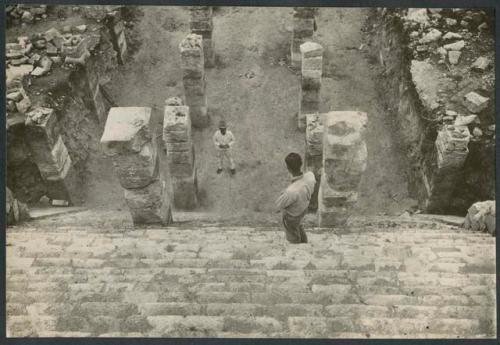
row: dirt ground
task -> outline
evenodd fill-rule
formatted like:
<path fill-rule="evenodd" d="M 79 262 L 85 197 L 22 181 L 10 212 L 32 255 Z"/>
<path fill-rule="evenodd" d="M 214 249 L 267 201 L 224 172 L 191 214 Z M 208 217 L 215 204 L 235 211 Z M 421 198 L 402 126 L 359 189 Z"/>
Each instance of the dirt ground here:
<path fill-rule="evenodd" d="M 194 137 L 201 206 L 199 211 L 229 218 L 270 217 L 274 210 L 273 203 L 278 194 L 290 182 L 283 159 L 291 150 L 304 155 L 305 134 L 296 129 L 300 82 L 299 76 L 287 66 L 291 38 L 292 8 L 220 7 L 214 10 L 214 36 L 217 59 L 216 67 L 207 71 L 207 91 L 211 123 L 208 128 L 194 131 Z M 322 111 L 337 110 L 359 110 L 367 113 L 369 119 L 367 132 L 368 168 L 362 181 L 358 207 L 360 214 L 378 214 L 399 215 L 416 204 L 408 195 L 404 170 L 405 158 L 392 136 L 392 125 L 376 92 L 377 80 L 366 45 L 360 48 L 364 43 L 363 27 L 369 9 L 321 8 L 317 21 L 317 40 L 325 47 L 322 92 Z M 136 7 L 132 12 L 137 15 L 130 45 L 133 53 L 128 62 L 117 69 L 108 85 L 110 93 L 119 106 L 152 106 L 160 135 L 165 98 L 183 94 L 178 45 L 189 32 L 189 13 L 186 7 L 150 7 Z M 104 210 L 126 210 L 121 188 L 114 175 L 111 162 L 100 151 L 96 135 L 88 163 L 88 189 L 85 207 Z M 221 175 L 216 174 L 215 152 L 211 139 L 220 118 L 226 120 L 237 141 L 234 150 L 237 173 L 232 177 L 227 170 Z"/>

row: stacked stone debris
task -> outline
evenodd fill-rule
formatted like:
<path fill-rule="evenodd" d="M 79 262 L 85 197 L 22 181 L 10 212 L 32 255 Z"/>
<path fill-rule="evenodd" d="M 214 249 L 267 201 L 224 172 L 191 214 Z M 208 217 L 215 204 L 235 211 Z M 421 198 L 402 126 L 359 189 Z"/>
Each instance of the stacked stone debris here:
<path fill-rule="evenodd" d="M 492 9 L 440 8 L 411 8 L 407 9 L 380 9 L 377 14 L 380 21 L 375 29 L 381 33 L 373 42 L 378 57 L 385 70 L 381 77 L 385 79 L 381 86 L 381 92 L 394 103 L 389 108 L 396 109 L 399 131 L 406 147 L 412 168 L 410 172 L 410 184 L 414 186 L 421 208 L 433 213 L 464 212 L 475 201 L 493 199 L 495 195 L 494 181 L 495 125 L 494 92 L 495 88 L 494 43 L 494 14 Z M 447 132 L 447 126 L 467 127 L 470 134 L 468 150 L 471 154 L 462 163 L 448 169 L 446 177 L 437 162 L 438 152 L 434 149 L 444 137 L 441 133 Z M 399 82 L 399 88 L 392 86 Z"/>
<path fill-rule="evenodd" d="M 174 204 L 177 208 L 184 209 L 194 209 L 197 205 L 197 173 L 195 165 L 195 160 L 194 147 L 191 135 L 191 121 L 188 107 L 184 105 L 181 99 L 175 97 L 167 100 L 164 113 L 163 132 L 163 138 L 167 152 L 167 156 L 170 175 L 172 179 L 174 198 Z"/>
<path fill-rule="evenodd" d="M 21 78 L 16 78 L 8 80 L 7 84 L 6 101 L 7 101 L 6 108 L 9 113 L 16 113 L 25 114 L 31 108 L 32 104 L 22 84 Z"/>
<path fill-rule="evenodd" d="M 27 205 L 21 202 L 14 197 L 14 195 L 8 187 L 6 187 L 6 225 L 13 225 L 21 222 L 25 220 L 29 220 L 30 218 L 29 211 Z"/>
<path fill-rule="evenodd" d="M 159 169 L 159 158 L 157 142 L 153 134 L 154 130 L 151 118 L 151 108 L 143 107 L 112 107 L 109 112 L 101 141 L 104 151 L 113 161 L 115 172 L 124 191 L 124 196 L 131 213 L 134 225 L 147 224 L 154 224 L 169 225 L 172 220 L 168 181 L 161 176 Z"/>
<path fill-rule="evenodd" d="M 106 24 L 109 30 L 112 43 L 114 48 L 117 53 L 118 61 L 120 64 L 124 64 L 127 57 L 127 53 L 128 49 L 126 41 L 124 22 L 121 13 L 120 9 L 115 9 L 115 10 L 108 12 L 105 19 Z"/>
<path fill-rule="evenodd" d="M 31 24 L 47 18 L 47 5 L 32 5 L 18 4 L 16 5 L 10 5 L 5 7 L 7 18 L 15 23 L 21 22 L 27 24 Z"/>
<path fill-rule="evenodd" d="M 301 56 L 300 47 L 304 42 L 312 40 L 313 35 L 315 30 L 315 15 L 317 12 L 317 8 L 309 7 L 294 7 L 293 20 L 293 27 L 291 49 L 291 65 L 297 68 L 300 67 L 301 60 Z"/>
<path fill-rule="evenodd" d="M 323 49 L 320 44 L 312 42 L 306 42 L 300 46 L 301 60 L 301 83 L 300 106 L 298 116 L 298 128 L 302 130 L 306 129 L 306 120 L 307 114 L 314 114 L 319 112 L 320 102 L 320 95 L 322 71 Z"/>
<path fill-rule="evenodd" d="M 207 68 L 215 66 L 215 51 L 213 37 L 212 38 L 213 30 L 213 18 L 212 20 L 213 12 L 212 7 L 208 6 L 191 6 L 190 9 L 190 27 L 191 33 L 197 34 L 202 36 L 205 66 Z"/>
<path fill-rule="evenodd" d="M 317 181 L 311 199 L 309 207 L 312 210 L 316 210 L 318 206 L 318 194 L 321 176 L 323 145 L 323 126 L 321 118 L 323 114 L 306 114 L 306 138 L 305 161 L 305 170 L 313 172 Z"/>
<path fill-rule="evenodd" d="M 30 150 L 33 161 L 35 162 L 46 185 L 48 197 L 53 200 L 64 200 L 71 204 L 77 204 L 79 193 L 79 183 L 77 175 L 65 144 L 62 139 L 58 125 L 57 117 L 53 109 L 49 108 L 38 107 L 27 113 L 25 122 L 26 130 L 25 140 Z"/>
<path fill-rule="evenodd" d="M 467 126 L 445 125 L 438 133 L 435 143 L 435 160 L 433 166 L 435 167 L 433 173 L 431 174 L 432 180 L 428 180 L 426 175 L 424 175 L 425 186 L 429 197 L 426 207 L 432 209 L 449 200 L 453 191 L 453 187 L 462 171 L 463 166 L 469 153 L 468 146 L 471 136 Z"/>
<path fill-rule="evenodd" d="M 40 77 L 49 73 L 54 65 L 61 65 L 63 62 L 69 64 L 81 64 L 83 65 L 100 41 L 100 34 L 85 34 L 87 28 L 86 24 L 76 26 L 64 26 L 62 34 L 59 30 L 52 28 L 43 33 L 38 33 L 31 36 L 24 36 L 18 37 L 18 43 L 6 43 L 7 78 L 9 78 L 9 74 L 18 74 L 22 72 L 23 76 L 29 74 L 36 77 Z"/>
<path fill-rule="evenodd" d="M 319 190 L 318 213 L 319 227 L 344 226 L 357 200 L 359 183 L 366 168 L 367 148 L 364 139 L 364 135 L 367 119 L 366 113 L 351 111 L 334 111 L 323 115 L 324 130 L 323 145 L 323 172 Z"/>
<path fill-rule="evenodd" d="M 204 51 L 202 43 L 202 35 L 190 34 L 180 43 L 181 62 L 181 66 L 183 74 L 183 82 L 185 93 L 185 101 L 187 106 L 189 106 L 192 125 L 199 128 L 207 126 L 209 121 L 207 109 L 206 84 L 206 79 L 204 67 Z"/>
<path fill-rule="evenodd" d="M 470 229 L 474 231 L 480 231 L 487 232 L 494 236 L 496 235 L 496 209 L 495 200 L 491 200 L 487 201 L 479 202 L 473 204 L 468 210 L 463 226 L 467 229 Z"/>

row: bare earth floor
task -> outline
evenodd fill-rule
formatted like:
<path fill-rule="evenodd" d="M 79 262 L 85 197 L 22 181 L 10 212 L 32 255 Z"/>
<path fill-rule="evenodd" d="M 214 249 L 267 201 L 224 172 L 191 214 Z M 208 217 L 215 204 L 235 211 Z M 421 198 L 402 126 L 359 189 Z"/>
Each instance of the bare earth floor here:
<path fill-rule="evenodd" d="M 199 178 L 201 209 L 220 217 L 248 216 L 256 213 L 255 221 L 269 216 L 276 196 L 289 182 L 283 159 L 291 150 L 304 154 L 306 136 L 296 129 L 300 83 L 299 76 L 285 64 L 291 37 L 291 8 L 232 8 L 222 7 L 214 13 L 214 35 L 217 57 L 217 67 L 207 70 L 207 92 L 211 118 L 211 127 L 194 132 L 196 156 Z M 398 145 L 392 138 L 392 127 L 377 95 L 375 73 L 364 51 L 357 50 L 363 43 L 362 29 L 368 9 L 323 8 L 318 18 L 317 40 L 325 47 L 325 62 L 322 91 L 322 111 L 337 110 L 358 110 L 367 112 L 369 116 L 367 139 L 369 154 L 367 172 L 362 181 L 358 209 L 361 214 L 384 214 L 399 215 L 416 203 L 409 198 L 404 173 L 404 158 Z M 110 84 L 113 97 L 119 106 L 151 106 L 160 126 L 165 98 L 183 94 L 178 44 L 188 33 L 189 12 L 183 7 L 141 7 L 143 15 L 136 26 L 137 37 L 141 44 L 137 52 L 126 65 L 119 69 Z M 96 149 L 89 163 L 89 188 L 87 203 L 88 207 L 124 208 L 122 192 L 113 174 L 111 163 Z M 220 175 L 216 174 L 215 154 L 211 139 L 220 118 L 226 119 L 237 140 L 234 152 L 238 173 L 232 178 L 227 171 Z"/>

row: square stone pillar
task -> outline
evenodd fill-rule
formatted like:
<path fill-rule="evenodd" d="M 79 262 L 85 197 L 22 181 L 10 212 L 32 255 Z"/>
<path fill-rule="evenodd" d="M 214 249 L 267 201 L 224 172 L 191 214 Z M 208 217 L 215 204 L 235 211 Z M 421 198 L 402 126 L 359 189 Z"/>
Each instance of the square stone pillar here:
<path fill-rule="evenodd" d="M 204 56 L 205 68 L 215 67 L 215 51 L 213 37 L 213 11 L 211 6 L 190 6 L 190 27 L 191 33 L 197 34 L 202 36 Z"/>
<path fill-rule="evenodd" d="M 190 109 L 191 119 L 193 126 L 200 128 L 207 126 L 209 121 L 207 109 L 206 87 L 206 83 L 204 67 L 204 52 L 202 44 L 202 36 L 194 34 L 189 34 L 180 44 L 181 62 L 181 66 L 183 74 L 183 82 L 185 93 L 185 98 L 186 104 Z"/>
<path fill-rule="evenodd" d="M 101 141 L 104 152 L 112 159 L 115 171 L 124 190 L 124 195 L 135 225 L 144 224 L 155 224 L 168 225 L 172 222 L 170 197 L 168 193 L 168 181 L 163 179 L 159 173 L 159 162 L 157 142 L 154 137 L 154 130 L 151 120 L 151 108 L 143 107 L 113 107 L 109 112 Z"/>
<path fill-rule="evenodd" d="M 79 203 L 79 198 L 80 194 L 78 177 L 74 168 L 66 146 L 63 141 L 59 131 L 57 117 L 53 109 L 40 107 L 27 113 L 25 123 L 26 132 L 25 139 L 31 153 L 33 160 L 37 166 L 44 181 L 47 189 L 47 195 L 50 199 L 59 200 L 65 200 L 74 205 Z"/>
<path fill-rule="evenodd" d="M 336 111 L 325 114 L 322 119 L 324 125 L 323 148 L 323 163 L 322 176 L 319 191 L 318 214 L 320 227 L 344 226 L 356 201 L 359 183 L 366 168 L 367 152 L 364 135 L 367 119 L 366 113 L 351 111 Z"/>
<path fill-rule="evenodd" d="M 192 209 L 197 207 L 197 174 L 195 166 L 195 162 L 194 147 L 191 136 L 191 123 L 189 111 L 189 107 L 183 105 L 181 99 L 167 99 L 164 113 L 163 132 L 163 138 L 167 152 L 167 156 L 170 174 L 172 178 L 174 197 L 174 204 L 177 208 L 184 209 Z"/>
<path fill-rule="evenodd" d="M 315 16 L 318 9 L 313 7 L 294 7 L 293 20 L 292 38 L 291 49 L 291 63 L 293 67 L 299 68 L 301 63 L 301 58 L 300 47 L 304 42 L 312 40 L 315 28 Z"/>
<path fill-rule="evenodd" d="M 311 210 L 317 210 L 318 204 L 318 195 L 321 178 L 323 142 L 323 126 L 321 118 L 322 114 L 309 114 L 305 116 L 307 124 L 306 129 L 305 168 L 306 171 L 310 171 L 314 173 L 316 180 L 315 188 L 311 197 L 309 208 Z"/>
<path fill-rule="evenodd" d="M 298 128 L 304 130 L 306 126 L 306 115 L 311 114 L 318 113 L 320 106 L 320 98 L 321 82 L 323 58 L 323 49 L 320 44 L 312 42 L 307 42 L 300 45 L 300 50 L 302 58 L 301 69 L 301 89 L 298 122 Z"/>
<path fill-rule="evenodd" d="M 430 178 L 426 178 L 427 197 L 426 208 L 431 212 L 439 211 L 444 206 L 448 205 L 450 200 L 453 187 L 463 172 L 462 169 L 469 152 L 468 147 L 471 135 L 467 126 L 463 126 L 445 125 L 438 133 L 435 143 L 435 151 L 434 160 L 427 164 L 426 171 Z"/>

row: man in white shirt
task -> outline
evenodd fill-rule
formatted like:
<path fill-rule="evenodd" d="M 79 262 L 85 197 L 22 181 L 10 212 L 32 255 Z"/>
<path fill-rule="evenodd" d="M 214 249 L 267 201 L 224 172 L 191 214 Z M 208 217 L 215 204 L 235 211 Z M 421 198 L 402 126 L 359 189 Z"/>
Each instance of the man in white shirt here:
<path fill-rule="evenodd" d="M 301 170 L 302 162 L 301 156 L 296 153 L 289 153 L 285 159 L 288 170 L 292 176 L 291 183 L 281 194 L 276 201 L 277 210 L 282 212 L 283 222 L 285 229 L 286 239 L 292 243 L 307 243 L 307 236 L 301 223 L 303 218 L 307 212 L 312 193 L 316 182 L 313 172 L 307 172 L 304 175 Z"/>
<path fill-rule="evenodd" d="M 234 137 L 231 131 L 227 130 L 226 122 L 222 119 L 219 123 L 219 130 L 217 130 L 213 137 L 213 141 L 217 152 L 218 164 L 217 174 L 220 174 L 223 170 L 223 163 L 224 157 L 229 161 L 230 167 L 230 172 L 234 175 L 236 171 L 231 149 L 235 141 Z"/>

